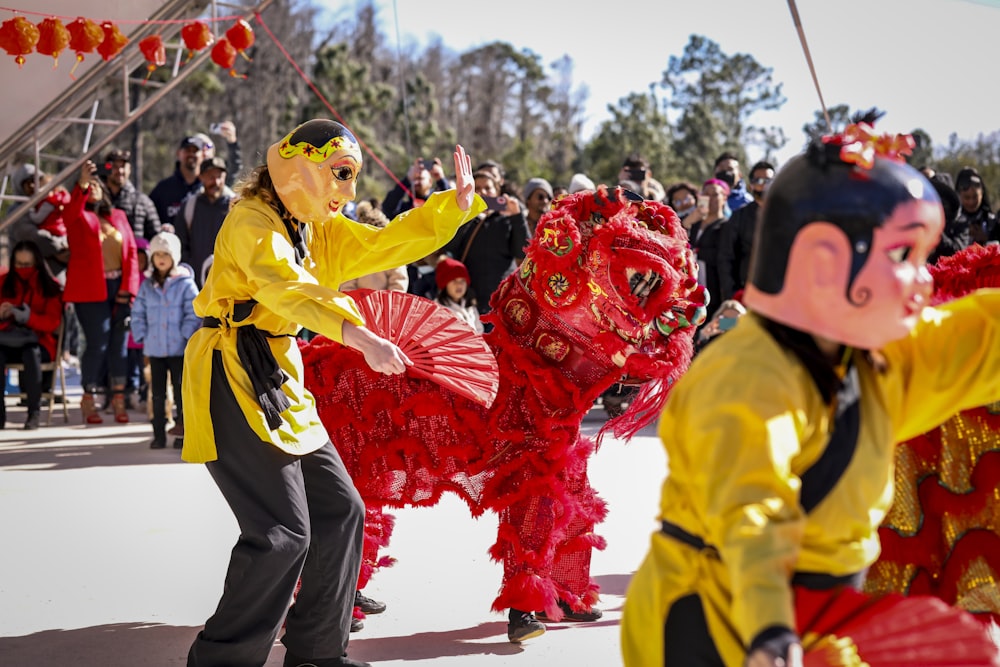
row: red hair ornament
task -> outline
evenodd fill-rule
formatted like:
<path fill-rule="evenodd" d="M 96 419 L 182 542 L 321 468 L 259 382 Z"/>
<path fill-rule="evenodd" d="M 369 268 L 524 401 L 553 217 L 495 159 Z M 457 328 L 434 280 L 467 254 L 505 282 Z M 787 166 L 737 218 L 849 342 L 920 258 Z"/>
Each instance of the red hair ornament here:
<path fill-rule="evenodd" d="M 53 69 L 58 66 L 58 56 L 70 43 L 70 33 L 60 19 L 53 17 L 42 20 L 38 25 L 39 35 L 36 51 L 43 55 L 51 56 L 54 60 Z"/>
<path fill-rule="evenodd" d="M 25 61 L 24 55 L 31 53 L 34 49 L 39 39 L 39 29 L 24 17 L 17 16 L 0 24 L 0 48 L 6 50 L 8 54 L 13 56 L 20 69 Z"/>

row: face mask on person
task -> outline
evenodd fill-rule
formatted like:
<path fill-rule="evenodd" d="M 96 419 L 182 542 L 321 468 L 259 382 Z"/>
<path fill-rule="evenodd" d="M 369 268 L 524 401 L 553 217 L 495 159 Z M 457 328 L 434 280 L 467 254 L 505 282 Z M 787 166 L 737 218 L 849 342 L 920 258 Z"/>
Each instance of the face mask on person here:
<path fill-rule="evenodd" d="M 14 270 L 21 280 L 25 281 L 29 281 L 33 279 L 37 273 L 37 267 L 19 267 Z"/>

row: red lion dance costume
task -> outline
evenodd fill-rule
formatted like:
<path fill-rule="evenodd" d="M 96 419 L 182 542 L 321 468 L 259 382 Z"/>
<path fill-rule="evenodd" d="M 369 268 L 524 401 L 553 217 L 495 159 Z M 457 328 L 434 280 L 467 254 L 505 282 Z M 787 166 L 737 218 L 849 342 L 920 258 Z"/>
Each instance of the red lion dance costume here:
<path fill-rule="evenodd" d="M 447 490 L 460 494 L 476 517 L 489 508 L 500 515 L 498 537 L 489 554 L 504 565 L 503 583 L 492 609 L 542 610 L 553 621 L 564 617 L 558 602 L 575 611 L 588 611 L 598 598 L 598 587 L 589 577 L 591 551 L 605 545 L 593 528 L 606 516 L 606 507 L 587 480 L 587 463 L 596 443 L 580 433 L 582 419 L 602 391 L 623 377 L 646 384 L 628 411 L 601 429 L 628 438 L 656 418 L 670 387 L 690 362 L 694 325 L 704 316 L 705 294 L 698 284 L 686 234 L 670 207 L 651 201 L 629 201 L 620 188 L 610 193 L 603 187 L 562 198 L 540 221 L 519 271 L 505 279 L 491 299 L 493 330 L 483 336 L 497 358 L 501 382 L 496 399 L 488 409 L 421 379 L 373 374 L 355 352 L 321 338 L 304 349 L 307 386 L 315 396 L 322 420 L 368 506 L 365 559 L 358 587 L 363 587 L 379 564 L 378 549 L 388 543 L 392 524 L 383 507 L 430 506 Z"/>
<path fill-rule="evenodd" d="M 934 595 L 985 620 L 1000 623 L 1000 502 L 997 495 L 1000 484 L 1000 405 L 994 404 L 961 412 L 935 429 L 897 446 L 894 503 L 879 533 L 882 549 L 880 559 L 871 567 L 866 584 L 868 591 Z M 931 269 L 935 282 L 934 305 L 947 302 L 984 287 L 1000 287 L 1000 246 L 974 246 L 942 260 Z"/>

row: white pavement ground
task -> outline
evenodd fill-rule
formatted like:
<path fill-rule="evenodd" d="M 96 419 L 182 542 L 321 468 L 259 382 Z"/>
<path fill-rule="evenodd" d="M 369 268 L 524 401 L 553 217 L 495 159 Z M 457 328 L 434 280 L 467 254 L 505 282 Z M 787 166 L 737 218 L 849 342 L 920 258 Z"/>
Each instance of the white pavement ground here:
<path fill-rule="evenodd" d="M 4 667 L 155 667 L 184 664 L 189 644 L 218 601 L 231 548 L 237 536 L 237 524 L 203 466 L 181 463 L 177 449 L 149 450 L 151 428 L 144 416 L 134 412 L 132 424 L 81 425 L 77 389 L 71 396 L 70 424 L 64 424 L 58 405 L 51 426 L 23 432 L 24 409 L 8 396 L 8 426 L 0 434 L 0 664 Z M 387 553 L 399 561 L 378 573 L 364 592 L 389 604 L 386 613 L 366 619 L 364 630 L 351 636 L 349 655 L 383 667 L 462 666 L 621 666 L 618 635 L 623 598 L 629 579 L 646 552 L 667 462 L 652 427 L 628 444 L 608 438 L 590 464 L 592 484 L 609 503 L 609 516 L 597 531 L 608 539 L 608 549 L 595 553 L 591 573 L 602 587 L 603 620 L 590 624 L 551 623 L 543 636 L 515 646 L 506 640 L 506 617 L 488 610 L 501 578 L 501 567 L 486 556 L 497 526 L 492 514 L 474 520 L 458 497 L 447 497 L 436 507 L 397 511 L 395 532 Z M 593 410 L 584 423 L 585 432 L 594 433 L 603 424 L 603 414 Z M 277 642 L 266 665 L 280 666 L 285 648 Z"/>

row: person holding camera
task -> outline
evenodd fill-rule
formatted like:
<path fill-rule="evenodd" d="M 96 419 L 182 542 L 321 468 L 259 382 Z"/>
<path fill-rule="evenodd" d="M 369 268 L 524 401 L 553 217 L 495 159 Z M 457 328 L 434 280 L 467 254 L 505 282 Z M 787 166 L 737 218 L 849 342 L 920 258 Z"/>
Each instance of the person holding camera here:
<path fill-rule="evenodd" d="M 385 198 L 382 204 L 382 211 L 390 220 L 399 214 L 422 205 L 432 193 L 445 191 L 450 188 L 440 158 L 431 159 L 417 158 L 410 166 L 402 182 L 398 182 Z"/>
<path fill-rule="evenodd" d="M 618 176 L 619 185 L 631 190 L 632 188 L 623 183 L 627 181 L 639 187 L 634 191 L 645 199 L 663 202 L 666 194 L 664 187 L 660 182 L 653 178 L 648 161 L 635 152 L 626 157 Z"/>
<path fill-rule="evenodd" d="M 466 265 L 470 278 L 470 288 L 477 297 L 477 307 L 481 316 L 490 311 L 490 298 L 503 279 L 515 271 L 525 256 L 525 246 L 532 236 L 532 231 L 522 211 L 520 202 L 514 197 L 500 194 L 500 187 L 492 173 L 488 171 L 476 171 L 473 175 L 475 183 L 475 192 L 486 202 L 487 210 L 476 218 L 475 223 L 463 226 L 442 251 Z"/>
<path fill-rule="evenodd" d="M 106 191 L 97 175 L 97 165 L 88 159 L 82 166 L 65 215 L 70 253 L 64 297 L 65 302 L 72 303 L 85 337 L 85 344 L 81 359 L 81 383 L 84 393 L 81 399 L 81 410 L 85 423 L 95 424 L 104 422 L 95 405 L 95 393 L 103 389 L 100 385 L 106 370 L 112 394 L 112 404 L 116 421 L 123 424 L 129 421 L 124 394 L 127 372 L 127 336 L 132 302 L 140 287 L 136 244 L 132 228 L 124 212 L 113 207 Z"/>

